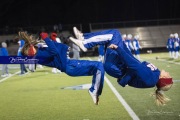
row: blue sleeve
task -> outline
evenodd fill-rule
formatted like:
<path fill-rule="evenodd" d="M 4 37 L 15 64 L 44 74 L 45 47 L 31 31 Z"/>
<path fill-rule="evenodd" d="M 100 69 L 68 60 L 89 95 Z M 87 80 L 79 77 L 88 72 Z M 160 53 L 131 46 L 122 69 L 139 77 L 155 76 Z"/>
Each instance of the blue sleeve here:
<path fill-rule="evenodd" d="M 2 56 L 2 52 L 0 47 L 0 56 Z"/>
<path fill-rule="evenodd" d="M 117 82 L 123 87 L 125 87 L 132 78 L 130 74 L 131 73 L 126 73 L 125 76 L 122 76 L 124 77 Z"/>
<path fill-rule="evenodd" d="M 9 55 L 8 50 L 6 50 L 7 57 Z"/>
<path fill-rule="evenodd" d="M 58 54 L 58 51 L 53 41 L 50 40 L 50 38 L 47 38 L 43 40 L 45 41 L 47 45 L 50 50 L 51 55 L 55 55 Z"/>

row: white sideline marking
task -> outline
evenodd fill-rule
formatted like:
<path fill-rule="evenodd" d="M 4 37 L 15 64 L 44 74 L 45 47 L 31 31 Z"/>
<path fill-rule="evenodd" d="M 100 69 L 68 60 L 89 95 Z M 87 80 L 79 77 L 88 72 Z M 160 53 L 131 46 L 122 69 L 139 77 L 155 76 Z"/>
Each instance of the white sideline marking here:
<path fill-rule="evenodd" d="M 116 89 L 109 80 L 106 76 L 104 78 L 106 82 L 110 88 L 117 98 L 118 98 L 119 102 L 121 102 L 121 103 L 124 107 L 130 116 L 133 120 L 141 120 L 139 118 L 132 109 L 127 103 Z M 93 60 L 91 59 L 88 57 L 89 60 Z"/>
<path fill-rule="evenodd" d="M 11 75 L 0 80 L 0 83 L 4 81 L 13 76 L 21 72 L 19 71 Z"/>
<path fill-rule="evenodd" d="M 108 85 L 111 89 L 115 95 L 122 104 L 133 120 L 141 120 L 139 118 L 132 109 L 123 98 L 120 94 L 115 88 L 112 84 L 105 75 L 105 80 Z"/>
<path fill-rule="evenodd" d="M 156 60 L 164 62 L 171 63 L 175 64 L 180 65 L 180 63 L 172 61 L 169 61 L 159 58 Z M 155 60 L 157 59 L 148 58 L 142 57 L 144 59 Z"/>
<path fill-rule="evenodd" d="M 157 59 L 157 60 L 166 62 L 170 63 L 174 63 L 175 64 L 180 65 L 180 63 L 178 63 L 173 61 L 169 61 L 162 59 Z"/>
<path fill-rule="evenodd" d="M 173 82 L 180 82 L 180 80 L 173 80 Z"/>

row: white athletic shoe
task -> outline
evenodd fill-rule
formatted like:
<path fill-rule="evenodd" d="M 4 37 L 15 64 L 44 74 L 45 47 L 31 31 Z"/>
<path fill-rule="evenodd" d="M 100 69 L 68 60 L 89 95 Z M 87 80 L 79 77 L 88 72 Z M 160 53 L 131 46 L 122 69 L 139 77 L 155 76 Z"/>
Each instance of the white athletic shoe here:
<path fill-rule="evenodd" d="M 5 75 L 8 77 L 13 75 L 9 73 Z"/>
<path fill-rule="evenodd" d="M 73 31 L 77 39 L 82 40 L 84 40 L 83 33 L 80 31 L 75 27 L 73 27 Z"/>
<path fill-rule="evenodd" d="M 5 73 L 4 75 L 1 75 L 1 77 L 7 77 Z"/>
<path fill-rule="evenodd" d="M 90 90 L 88 91 L 92 98 L 95 105 L 98 105 L 99 103 L 99 98 L 96 94 L 95 96 Z"/>
<path fill-rule="evenodd" d="M 39 64 L 36 66 L 39 68 L 43 68 L 43 66 Z"/>
<path fill-rule="evenodd" d="M 72 37 L 69 38 L 69 39 L 78 46 L 85 52 L 87 51 L 87 48 L 84 47 L 83 41 L 76 39 Z"/>
<path fill-rule="evenodd" d="M 52 68 L 52 73 L 56 74 L 57 73 L 56 68 Z"/>
<path fill-rule="evenodd" d="M 63 73 L 61 71 L 57 69 L 57 71 L 56 69 L 57 73 Z"/>

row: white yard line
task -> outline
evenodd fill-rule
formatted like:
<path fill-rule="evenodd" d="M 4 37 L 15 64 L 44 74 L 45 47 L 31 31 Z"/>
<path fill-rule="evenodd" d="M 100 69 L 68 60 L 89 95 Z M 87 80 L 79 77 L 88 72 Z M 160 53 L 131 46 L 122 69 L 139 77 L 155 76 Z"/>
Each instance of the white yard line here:
<path fill-rule="evenodd" d="M 124 107 L 129 114 L 133 120 L 141 120 L 139 118 L 132 109 L 127 103 L 124 99 L 112 84 L 106 76 L 105 75 L 105 80 L 108 85 L 111 89 L 115 95 Z"/>
<path fill-rule="evenodd" d="M 0 83 L 4 81 L 13 76 L 21 72 L 19 71 L 11 75 L 0 80 Z"/>
<path fill-rule="evenodd" d="M 173 82 L 180 82 L 180 80 L 173 80 Z"/>
<path fill-rule="evenodd" d="M 20 69 L 20 66 L 12 66 L 8 65 L 8 68 L 11 69 Z M 2 70 L 2 66 L 0 66 L 0 70 Z"/>
<path fill-rule="evenodd" d="M 124 99 L 112 84 L 106 76 L 104 77 L 106 82 L 112 91 L 118 99 L 119 101 L 124 107 L 130 116 L 133 120 L 141 120 L 139 118 L 132 109 L 127 103 Z M 87 58 L 90 60 L 91 60 L 89 57 Z"/>
<path fill-rule="evenodd" d="M 180 63 L 175 62 L 173 61 L 169 61 L 162 59 L 157 59 L 160 61 L 171 63 L 175 64 L 180 65 Z"/>
<path fill-rule="evenodd" d="M 180 65 L 180 63 L 172 61 L 168 61 L 163 59 L 160 59 L 160 58 L 156 60 L 165 62 L 170 63 L 171 63 L 175 64 Z M 143 57 L 143 59 L 146 59 L 155 60 L 157 59 L 147 58 Z"/>

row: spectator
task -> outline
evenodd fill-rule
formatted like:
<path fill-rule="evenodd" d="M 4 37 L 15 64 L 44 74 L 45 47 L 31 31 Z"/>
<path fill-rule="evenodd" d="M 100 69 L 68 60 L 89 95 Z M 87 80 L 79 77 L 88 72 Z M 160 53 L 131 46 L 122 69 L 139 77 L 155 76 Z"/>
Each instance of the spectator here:
<path fill-rule="evenodd" d="M 58 43 L 61 43 L 61 41 L 59 37 L 57 37 L 57 33 L 53 32 L 50 34 L 50 36 L 51 40 Z M 54 74 L 58 73 L 61 73 L 61 70 L 58 70 L 58 69 L 54 67 L 53 69 L 52 67 L 52 73 L 56 73 Z"/>
<path fill-rule="evenodd" d="M 20 40 L 18 41 L 19 47 L 18 51 L 17 56 L 22 56 L 21 51 L 25 43 L 24 40 Z M 19 75 L 23 75 L 27 73 L 28 72 L 24 64 L 20 64 L 20 68 L 21 72 Z"/>
<path fill-rule="evenodd" d="M 175 52 L 175 57 L 173 58 L 178 59 L 179 55 L 179 50 L 180 44 L 179 46 L 180 40 L 177 33 L 175 33 L 174 36 L 174 40 L 175 40 L 174 44 Z"/>
<path fill-rule="evenodd" d="M 99 57 L 98 55 L 98 61 L 103 62 L 104 60 L 105 49 L 105 45 L 99 45 L 98 48 Z"/>
<path fill-rule="evenodd" d="M 1 43 L 2 47 L 0 50 L 0 55 L 3 56 L 8 56 L 7 44 L 4 42 Z M 7 77 L 11 75 L 10 73 L 9 75 L 8 66 L 7 64 L 2 64 L 2 73 L 1 77 Z"/>
<path fill-rule="evenodd" d="M 131 52 L 135 49 L 134 48 L 132 44 L 132 36 L 133 35 L 129 34 L 127 36 L 127 40 L 126 38 L 125 43 L 129 51 Z"/>
<path fill-rule="evenodd" d="M 79 60 L 80 58 L 80 50 L 79 46 L 75 45 L 77 44 L 72 43 L 72 49 L 73 55 L 73 59 L 75 59 Z"/>
<path fill-rule="evenodd" d="M 139 61 L 140 59 L 140 49 L 142 49 L 141 45 L 140 47 L 139 38 L 140 38 L 139 35 L 135 35 L 133 41 L 132 39 L 134 50 L 134 55 Z"/>
<path fill-rule="evenodd" d="M 169 37 L 166 45 L 169 52 L 169 56 L 170 58 L 174 58 L 174 34 L 170 34 L 170 37 Z"/>
<path fill-rule="evenodd" d="M 28 64 L 28 67 L 31 72 L 35 72 L 36 64 Z M 33 36 L 31 34 L 30 38 L 33 39 Z"/>

